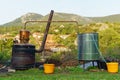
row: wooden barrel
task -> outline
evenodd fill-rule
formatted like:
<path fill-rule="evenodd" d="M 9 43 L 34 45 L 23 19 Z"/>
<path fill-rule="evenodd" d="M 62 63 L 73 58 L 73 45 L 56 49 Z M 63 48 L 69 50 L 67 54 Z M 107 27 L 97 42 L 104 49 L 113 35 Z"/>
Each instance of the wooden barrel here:
<path fill-rule="evenodd" d="M 12 58 L 11 63 L 12 61 L 12 67 L 16 69 L 27 69 L 33 67 L 34 67 L 35 61 L 35 46 L 30 44 L 15 44 L 14 46 L 13 44 L 12 51 Z"/>

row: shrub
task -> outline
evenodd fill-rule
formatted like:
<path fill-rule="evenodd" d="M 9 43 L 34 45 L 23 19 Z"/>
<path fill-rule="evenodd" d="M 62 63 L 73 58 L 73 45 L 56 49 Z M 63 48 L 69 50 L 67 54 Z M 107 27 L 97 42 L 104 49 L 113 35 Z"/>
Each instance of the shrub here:
<path fill-rule="evenodd" d="M 8 50 L 7 50 L 3 52 L 0 52 L 0 63 L 3 63 L 9 60 L 10 60 L 11 56 L 10 58 L 10 54 Z"/>

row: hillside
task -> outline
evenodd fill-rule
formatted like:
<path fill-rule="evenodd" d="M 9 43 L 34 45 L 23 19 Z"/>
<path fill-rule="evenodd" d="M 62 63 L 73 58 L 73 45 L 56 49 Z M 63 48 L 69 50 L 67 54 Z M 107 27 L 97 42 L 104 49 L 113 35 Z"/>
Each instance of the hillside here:
<path fill-rule="evenodd" d="M 74 21 L 78 21 L 80 25 L 81 24 L 93 23 L 102 22 L 120 22 L 120 17 L 119 19 L 120 15 L 120 14 L 111 15 L 102 17 L 84 17 L 79 15 L 67 13 L 63 13 L 55 12 L 53 18 L 53 20 L 69 20 L 70 22 L 70 20 Z M 28 13 L 24 15 L 23 15 L 20 17 L 14 20 L 3 25 L 4 26 L 23 26 L 25 22 L 25 21 L 32 20 L 47 20 L 49 15 L 50 14 L 48 14 L 44 16 L 40 14 L 34 13 Z"/>
<path fill-rule="evenodd" d="M 48 18 L 49 14 L 48 14 L 44 16 L 40 14 L 32 13 L 28 13 L 24 15 L 23 15 L 20 17 L 12 21 L 5 24 L 3 25 L 6 26 L 23 26 L 24 22 L 30 20 L 48 20 Z M 72 20 L 77 21 L 81 24 L 94 22 L 92 20 L 86 17 L 83 17 L 75 14 L 63 13 L 56 13 L 58 12 L 54 13 L 53 20 L 70 20 L 68 21 Z"/>
<path fill-rule="evenodd" d="M 90 19 L 94 21 L 95 22 L 120 22 L 120 14 L 114 14 L 116 15 L 112 15 L 101 17 L 87 17 Z"/>
<path fill-rule="evenodd" d="M 24 23 L 29 20 L 40 20 L 43 16 L 40 14 L 32 13 L 29 13 L 25 14 L 18 18 L 12 21 L 5 24 L 3 25 L 6 26 L 23 26 Z"/>
<path fill-rule="evenodd" d="M 84 17 L 74 14 L 64 13 L 54 13 L 53 21 L 54 20 L 63 20 L 68 21 L 66 20 L 71 21 L 78 21 L 80 23 L 84 24 L 85 23 L 89 23 L 93 22 L 91 19 Z M 40 20 L 47 20 L 49 15 L 45 15 L 47 16 L 45 16 Z"/>

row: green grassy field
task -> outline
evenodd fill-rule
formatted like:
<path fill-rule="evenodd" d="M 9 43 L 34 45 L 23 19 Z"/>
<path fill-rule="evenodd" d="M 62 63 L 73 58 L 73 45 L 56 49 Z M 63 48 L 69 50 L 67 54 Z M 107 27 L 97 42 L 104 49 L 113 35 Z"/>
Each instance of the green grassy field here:
<path fill-rule="evenodd" d="M 17 71 L 14 73 L 0 74 L 0 80 L 120 80 L 120 75 L 119 71 L 118 73 L 109 73 L 106 71 L 99 71 L 95 72 L 85 71 L 82 69 L 78 67 L 69 67 L 71 68 L 61 69 L 56 68 L 54 73 L 52 74 L 46 74 L 42 71 L 44 70 L 35 69 L 31 69 L 23 71 Z"/>

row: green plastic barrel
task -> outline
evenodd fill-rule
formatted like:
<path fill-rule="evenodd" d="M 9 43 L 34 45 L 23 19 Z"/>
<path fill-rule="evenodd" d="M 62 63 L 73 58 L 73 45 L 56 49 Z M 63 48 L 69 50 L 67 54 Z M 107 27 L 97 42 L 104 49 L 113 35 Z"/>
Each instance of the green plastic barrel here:
<path fill-rule="evenodd" d="M 98 37 L 98 33 L 81 33 L 83 34 L 78 34 L 78 56 L 79 60 L 99 60 L 99 54 L 98 50 L 99 48 Z"/>

